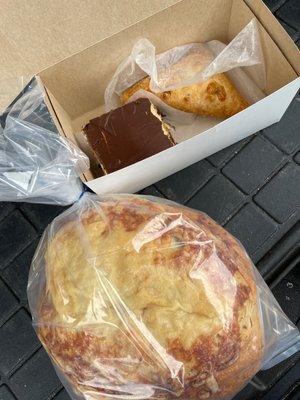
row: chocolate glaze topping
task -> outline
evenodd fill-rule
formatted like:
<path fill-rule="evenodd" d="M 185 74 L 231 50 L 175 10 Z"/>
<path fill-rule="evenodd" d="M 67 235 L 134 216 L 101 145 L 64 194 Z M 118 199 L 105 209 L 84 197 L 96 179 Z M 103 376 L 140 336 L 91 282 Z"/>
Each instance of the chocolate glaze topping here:
<path fill-rule="evenodd" d="M 113 172 L 151 156 L 161 151 L 171 147 L 175 144 L 171 136 L 166 127 L 153 110 L 156 110 L 148 99 L 139 99 L 134 101 L 101 116 L 93 119 L 84 127 L 84 132 L 88 141 L 105 173 Z"/>

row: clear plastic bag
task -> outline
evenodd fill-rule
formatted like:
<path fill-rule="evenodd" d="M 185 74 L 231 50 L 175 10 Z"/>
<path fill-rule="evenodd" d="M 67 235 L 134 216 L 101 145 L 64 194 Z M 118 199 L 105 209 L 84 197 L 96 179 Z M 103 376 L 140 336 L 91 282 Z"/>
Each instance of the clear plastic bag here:
<path fill-rule="evenodd" d="M 153 93 L 168 91 L 180 88 L 197 83 L 203 82 L 214 75 L 229 71 L 234 72 L 230 77 L 243 95 L 251 104 L 263 97 L 263 93 L 260 89 L 265 88 L 265 69 L 263 56 L 256 19 L 253 19 L 227 46 L 216 40 L 205 43 L 193 43 L 175 47 L 163 53 L 157 55 L 154 45 L 147 39 L 140 39 L 135 45 L 129 57 L 120 64 L 105 91 L 105 106 L 107 112 L 120 105 L 120 95 L 127 89 L 146 76 L 150 75 L 150 88 Z M 239 67 L 256 66 L 256 85 Z"/>
<path fill-rule="evenodd" d="M 37 80 L 33 79 L 24 91 L 3 117 L 4 123 L 4 128 L 0 128 L 0 201 L 25 201 L 35 203 L 55 204 L 62 205 L 70 204 L 77 200 L 83 191 L 83 186 L 79 178 L 82 173 L 89 168 L 89 158 L 71 142 L 59 136 L 45 103 L 43 90 L 39 86 Z"/>
<path fill-rule="evenodd" d="M 198 399 L 223 400 L 232 398 L 254 375 L 259 369 L 268 367 L 300 349 L 299 332 L 283 312 L 267 286 L 238 241 L 206 215 L 171 202 L 152 197 L 128 195 L 117 195 L 100 197 L 86 193 L 76 204 L 55 219 L 45 232 L 33 259 L 28 284 L 28 297 L 34 325 L 38 335 L 51 358 L 59 376 L 67 388 L 73 400 L 126 399 Z"/>

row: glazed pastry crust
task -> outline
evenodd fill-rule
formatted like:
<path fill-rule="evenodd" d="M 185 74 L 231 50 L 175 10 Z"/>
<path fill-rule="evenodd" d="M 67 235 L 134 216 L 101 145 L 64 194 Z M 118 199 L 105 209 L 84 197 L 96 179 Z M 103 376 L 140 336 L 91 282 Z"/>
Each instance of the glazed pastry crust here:
<path fill-rule="evenodd" d="M 184 111 L 204 116 L 211 116 L 225 118 L 232 116 L 248 107 L 248 102 L 242 97 L 228 77 L 223 73 L 214 76 L 204 82 L 169 91 L 154 94 L 171 107 Z M 123 92 L 120 99 L 124 105 L 135 92 L 142 89 L 151 92 L 149 85 L 150 83 L 150 78 L 146 77 Z"/>

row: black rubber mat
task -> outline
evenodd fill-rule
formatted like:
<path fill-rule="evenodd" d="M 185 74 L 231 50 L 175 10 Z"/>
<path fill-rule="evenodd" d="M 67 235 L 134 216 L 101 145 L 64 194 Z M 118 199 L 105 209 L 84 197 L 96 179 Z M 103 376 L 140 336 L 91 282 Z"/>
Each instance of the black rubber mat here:
<path fill-rule="evenodd" d="M 200 162 L 145 189 L 142 193 L 165 197 L 206 212 L 229 230 L 242 242 L 288 316 L 300 327 L 300 127 L 300 97 L 297 96 L 280 122 Z M 65 208 L 23 203 L 0 203 L 0 400 L 69 400 L 68 396 L 60 383 L 46 354 L 32 329 L 26 294 L 27 278 L 31 260 L 41 234 L 46 225 Z M 236 400 L 260 399 L 265 400 L 300 400 L 300 354 L 296 355 L 270 370 L 260 372 L 242 392 L 236 396 Z M 300 0 L 266 0 L 267 4 L 279 19 L 298 45 L 299 44 Z"/>

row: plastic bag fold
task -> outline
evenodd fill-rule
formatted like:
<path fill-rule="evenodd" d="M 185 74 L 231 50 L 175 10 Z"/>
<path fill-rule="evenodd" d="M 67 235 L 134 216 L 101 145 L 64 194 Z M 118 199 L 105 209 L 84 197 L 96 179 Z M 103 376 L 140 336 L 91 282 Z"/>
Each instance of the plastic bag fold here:
<path fill-rule="evenodd" d="M 34 326 L 58 373 L 73 400 L 124 399 L 200 399 L 221 400 L 230 399 L 249 382 L 259 369 L 268 368 L 300 349 L 299 332 L 282 310 L 239 242 L 205 214 L 168 201 L 148 196 L 116 195 L 99 197 L 86 193 L 79 201 L 55 219 L 45 232 L 33 259 L 28 284 L 28 296 Z"/>
<path fill-rule="evenodd" d="M 265 87 L 265 66 L 256 19 L 253 19 L 227 46 L 217 40 L 213 40 L 206 43 L 194 43 L 177 46 L 160 54 L 156 54 L 155 46 L 146 38 L 142 38 L 135 44 L 129 57 L 120 64 L 105 91 L 105 106 L 107 112 L 119 106 L 119 97 L 125 90 L 146 76 L 150 75 L 150 90 L 155 93 L 173 90 L 197 83 L 203 82 L 214 75 L 243 67 L 256 66 L 256 84 L 244 73 L 238 72 L 237 82 L 240 89 L 248 100 L 254 102 L 261 98 L 263 94 L 261 90 Z M 246 95 L 249 90 L 251 95 Z"/>
<path fill-rule="evenodd" d="M 70 204 L 77 200 L 83 191 L 83 186 L 79 178 L 82 173 L 89 168 L 89 159 L 79 148 L 70 141 L 60 136 L 57 131 L 50 114 L 44 101 L 44 92 L 39 86 L 37 80 L 33 79 L 25 90 L 3 116 L 4 125 L 0 131 L 0 201 L 24 201 L 28 202 L 63 205 Z"/>

